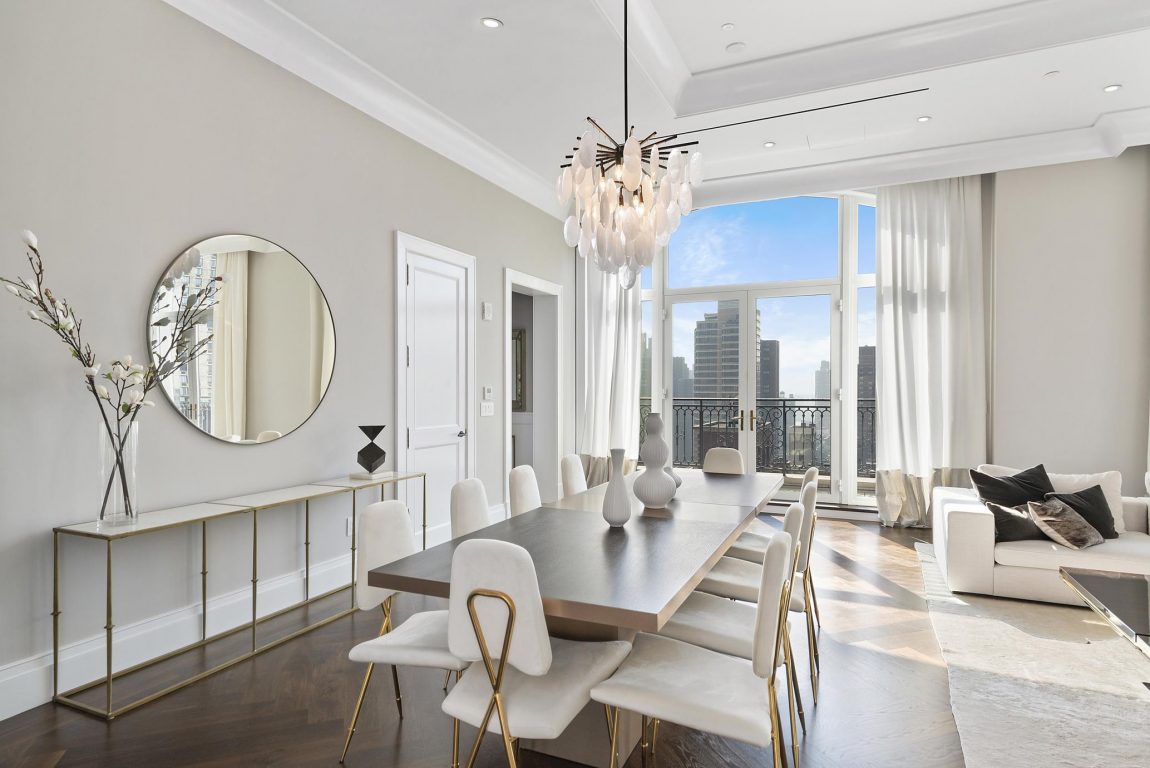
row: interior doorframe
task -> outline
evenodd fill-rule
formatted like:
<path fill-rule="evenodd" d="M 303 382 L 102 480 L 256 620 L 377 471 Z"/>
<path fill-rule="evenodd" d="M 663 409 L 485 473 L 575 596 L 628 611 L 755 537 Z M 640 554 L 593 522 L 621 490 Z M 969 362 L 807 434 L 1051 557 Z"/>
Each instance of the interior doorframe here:
<path fill-rule="evenodd" d="M 503 488 L 505 500 L 509 499 L 508 477 L 512 467 L 512 415 L 510 400 L 513 389 L 513 357 L 511 342 L 513 293 L 522 293 L 537 297 L 542 296 L 555 298 L 555 338 L 541 340 L 537 331 L 532 334 L 533 338 L 528 340 L 532 350 L 531 356 L 533 373 L 536 358 L 534 351 L 541 341 L 549 342 L 556 354 L 554 426 L 555 438 L 554 450 L 555 462 L 555 478 L 557 487 L 561 481 L 559 467 L 564 444 L 563 421 L 560 416 L 560 388 L 565 376 L 562 350 L 563 328 L 563 289 L 562 285 L 516 270 L 504 268 L 503 334 L 504 385 L 503 390 L 504 435 Z M 561 496 L 563 492 L 558 488 L 540 490 L 546 501 L 554 490 Z M 538 413 L 536 408 L 533 412 L 533 430 L 538 430 Z M 505 516 L 509 514 L 508 505 L 504 504 Z M 533 388 L 537 381 L 533 378 Z"/>
<path fill-rule="evenodd" d="M 395 307 L 395 394 L 394 411 L 395 433 L 395 466 L 397 472 L 406 472 L 410 466 L 409 457 L 407 403 L 409 369 L 406 358 L 406 350 L 409 342 L 407 322 L 408 255 L 409 250 L 461 267 L 466 271 L 466 318 L 468 347 L 466 356 L 467 448 L 467 477 L 474 477 L 476 473 L 476 405 L 477 401 L 476 350 L 477 305 L 476 301 L 477 265 L 475 257 L 457 250 L 397 230 L 395 236 Z M 407 501 L 406 483 L 397 483 L 397 499 Z"/>

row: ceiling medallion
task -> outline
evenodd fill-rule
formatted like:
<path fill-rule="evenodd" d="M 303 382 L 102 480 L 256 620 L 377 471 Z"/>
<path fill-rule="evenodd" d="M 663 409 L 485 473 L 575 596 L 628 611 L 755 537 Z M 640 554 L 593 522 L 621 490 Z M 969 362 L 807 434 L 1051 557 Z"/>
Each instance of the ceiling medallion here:
<path fill-rule="evenodd" d="M 640 140 L 629 122 L 627 77 L 628 71 L 628 2 L 624 0 L 624 140 L 621 144 L 592 117 L 586 118 L 592 127 L 582 134 L 557 179 L 557 195 L 561 205 L 573 204 L 573 211 L 564 222 L 563 233 L 567 246 L 576 247 L 581 257 L 589 257 L 602 272 L 617 274 L 621 286 L 628 289 L 635 285 L 641 268 L 652 265 L 657 248 L 664 247 L 680 224 L 681 217 L 692 211 L 692 187 L 702 181 L 702 155 L 697 151 L 688 156 L 686 148 L 697 145 L 697 141 L 671 143 L 678 135 L 660 137 L 655 131 Z"/>

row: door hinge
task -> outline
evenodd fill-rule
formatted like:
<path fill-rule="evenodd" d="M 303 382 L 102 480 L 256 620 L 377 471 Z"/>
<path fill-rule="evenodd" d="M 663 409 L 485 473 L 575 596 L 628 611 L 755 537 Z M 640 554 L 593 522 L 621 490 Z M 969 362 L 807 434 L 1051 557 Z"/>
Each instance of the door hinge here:
<path fill-rule="evenodd" d="M 665 307 L 661 311 L 662 320 L 665 321 L 668 319 L 668 311 Z"/>
<path fill-rule="evenodd" d="M 844 309 L 844 303 L 841 298 L 836 301 L 836 308 L 838 312 L 842 312 Z"/>
<path fill-rule="evenodd" d="M 844 398 L 842 388 L 837 388 L 835 394 L 836 399 L 841 402 Z"/>

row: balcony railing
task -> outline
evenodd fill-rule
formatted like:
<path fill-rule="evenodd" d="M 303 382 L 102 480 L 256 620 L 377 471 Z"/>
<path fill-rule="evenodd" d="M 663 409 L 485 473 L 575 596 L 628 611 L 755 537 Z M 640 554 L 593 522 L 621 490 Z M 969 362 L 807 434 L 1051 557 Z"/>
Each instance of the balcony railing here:
<path fill-rule="evenodd" d="M 806 398 L 759 398 L 756 403 L 755 432 L 757 470 L 788 473 L 801 472 L 811 465 L 818 466 L 824 475 L 830 475 L 833 440 L 830 399 Z M 739 447 L 739 407 L 736 399 L 674 398 L 672 415 L 665 421 L 667 438 L 672 448 L 673 461 L 676 466 L 700 467 L 707 450 L 713 447 Z M 857 477 L 875 478 L 875 399 L 859 399 L 857 410 Z M 640 441 L 646 438 L 642 420 L 651 412 L 651 398 L 640 398 Z"/>

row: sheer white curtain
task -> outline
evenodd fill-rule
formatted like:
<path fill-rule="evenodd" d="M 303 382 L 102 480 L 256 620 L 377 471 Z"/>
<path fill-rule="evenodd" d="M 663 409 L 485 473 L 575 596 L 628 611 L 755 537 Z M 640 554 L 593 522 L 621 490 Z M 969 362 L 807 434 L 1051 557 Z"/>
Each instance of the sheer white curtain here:
<path fill-rule="evenodd" d="M 227 276 L 214 310 L 212 415 L 212 432 L 215 436 L 227 439 L 237 436 L 241 439 L 247 438 L 246 419 L 248 300 L 248 251 L 217 253 L 217 274 Z"/>
<path fill-rule="evenodd" d="M 877 501 L 881 522 L 891 526 L 929 525 L 929 502 L 934 485 L 969 485 L 967 470 L 985 461 L 987 399 L 981 178 L 966 177 L 879 189 L 877 204 L 878 244 L 878 326 Z"/>
<path fill-rule="evenodd" d="M 640 338 L 641 323 L 639 288 L 623 290 L 615 276 L 605 274 L 581 260 L 580 267 L 584 289 L 583 380 L 582 424 L 578 452 L 588 457 L 588 485 L 600 484 L 608 479 L 609 449 L 624 448 L 627 469 L 634 466 L 638 451 L 639 415 Z"/>

